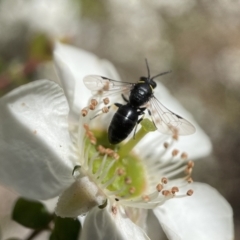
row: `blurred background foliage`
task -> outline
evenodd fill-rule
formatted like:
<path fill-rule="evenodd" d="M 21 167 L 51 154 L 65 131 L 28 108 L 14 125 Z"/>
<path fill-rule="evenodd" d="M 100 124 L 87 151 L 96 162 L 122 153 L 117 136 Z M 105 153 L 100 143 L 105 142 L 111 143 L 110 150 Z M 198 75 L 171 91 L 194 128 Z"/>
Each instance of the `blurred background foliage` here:
<path fill-rule="evenodd" d="M 193 176 L 195 181 L 207 182 L 220 191 L 233 207 L 235 221 L 236 239 L 240 239 L 240 206 L 239 202 L 240 168 L 240 42 L 240 0 L 151 0 L 147 1 L 143 0 L 50 0 L 0 0 L 0 91 L 1 95 L 20 85 L 30 81 L 42 78 L 53 78 L 52 51 L 56 40 L 63 41 L 92 52 L 102 58 L 106 58 L 114 63 L 122 78 L 134 81 L 146 73 L 144 58 L 148 59 L 152 73 L 156 74 L 168 70 L 172 70 L 172 74 L 165 76 L 162 82 L 170 91 L 191 113 L 210 137 L 213 144 L 213 151 L 211 155 L 197 162 Z"/>

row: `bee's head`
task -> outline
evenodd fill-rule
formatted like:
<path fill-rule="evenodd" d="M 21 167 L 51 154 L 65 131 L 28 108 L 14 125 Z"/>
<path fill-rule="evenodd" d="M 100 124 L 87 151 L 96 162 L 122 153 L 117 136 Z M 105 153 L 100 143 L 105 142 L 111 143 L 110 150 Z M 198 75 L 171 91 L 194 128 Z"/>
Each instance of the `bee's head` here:
<path fill-rule="evenodd" d="M 154 77 L 150 77 L 150 71 L 147 59 L 145 59 L 148 73 L 148 77 L 142 77 L 141 76 L 140 81 L 148 82 L 154 90 L 154 87 L 155 89 L 157 85 L 156 83 L 153 79 L 160 76 L 170 73 L 172 71 L 168 71 L 155 75 Z"/>

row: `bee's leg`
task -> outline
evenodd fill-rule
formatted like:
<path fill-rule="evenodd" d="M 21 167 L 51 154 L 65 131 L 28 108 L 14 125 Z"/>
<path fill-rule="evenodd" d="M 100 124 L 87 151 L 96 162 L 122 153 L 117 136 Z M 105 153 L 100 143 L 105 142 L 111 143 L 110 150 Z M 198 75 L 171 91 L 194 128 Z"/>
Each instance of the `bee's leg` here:
<path fill-rule="evenodd" d="M 145 115 L 144 111 L 145 109 L 139 113 L 139 116 L 142 115 L 140 119 L 139 118 L 136 124 L 136 128 L 135 126 L 134 132 L 133 139 L 135 139 L 136 132 L 138 124 L 144 119 L 144 115 Z"/>
<path fill-rule="evenodd" d="M 149 114 L 153 123 L 156 128 L 157 128 L 157 127 L 153 119 L 151 111 L 148 109 L 146 110 L 148 110 L 148 114 Z"/>
<path fill-rule="evenodd" d="M 130 101 L 123 95 L 125 94 L 121 94 L 122 97 L 124 101 L 128 103 Z"/>

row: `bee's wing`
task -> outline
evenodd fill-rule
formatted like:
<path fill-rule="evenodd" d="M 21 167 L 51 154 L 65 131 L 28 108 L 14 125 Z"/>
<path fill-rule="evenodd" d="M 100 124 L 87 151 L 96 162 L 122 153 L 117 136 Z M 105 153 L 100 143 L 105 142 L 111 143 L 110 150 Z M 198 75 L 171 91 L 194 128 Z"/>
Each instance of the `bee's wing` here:
<path fill-rule="evenodd" d="M 176 128 L 178 135 L 188 135 L 193 134 L 196 130 L 194 126 L 189 122 L 185 119 L 178 115 L 172 112 L 168 109 L 162 104 L 153 96 L 150 101 L 148 107 L 151 113 L 154 122 L 158 130 L 163 133 L 168 134 L 172 134 Z"/>
<path fill-rule="evenodd" d="M 125 93 L 125 94 L 129 92 L 135 83 L 131 83 L 113 80 L 108 78 L 96 75 L 89 75 L 85 77 L 84 77 L 83 81 L 86 87 L 91 91 L 93 95 L 98 96 L 105 97 L 117 94 Z"/>

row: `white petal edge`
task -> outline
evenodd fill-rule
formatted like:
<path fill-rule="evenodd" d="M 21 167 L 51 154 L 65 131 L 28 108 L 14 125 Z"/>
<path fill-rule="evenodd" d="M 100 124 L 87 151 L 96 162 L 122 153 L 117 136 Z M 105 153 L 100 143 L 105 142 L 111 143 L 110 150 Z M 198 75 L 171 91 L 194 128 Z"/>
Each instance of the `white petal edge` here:
<path fill-rule="evenodd" d="M 230 205 L 217 191 L 217 190 L 206 184 L 200 183 L 193 183 L 190 187 L 194 190 L 194 194 L 190 197 L 169 200 L 160 207 L 154 209 L 154 213 L 159 220 L 166 234 L 170 240 L 211 240 L 215 239 L 220 240 L 234 240 L 233 213 Z"/>
<path fill-rule="evenodd" d="M 113 65 L 108 61 L 103 59 L 99 59 L 96 55 L 86 51 L 66 44 L 56 43 L 54 53 L 54 59 L 57 72 L 59 78 L 62 86 L 68 98 L 70 109 L 78 114 L 82 108 L 86 106 L 89 99 L 92 96 L 90 91 L 86 88 L 83 82 L 83 78 L 87 75 L 93 74 L 100 75 L 111 78 L 117 80 L 121 80 Z"/>
<path fill-rule="evenodd" d="M 144 240 L 150 240 L 143 230 L 132 222 L 125 214 L 123 209 L 121 206 L 117 207 L 117 212 L 113 214 L 110 208 L 112 207 L 108 205 L 108 207 L 104 209 L 100 209 L 96 207 L 89 212 L 85 219 L 80 239 L 83 240 L 95 239 L 102 240 L 108 239 L 115 240 L 127 240 L 131 239 Z"/>
<path fill-rule="evenodd" d="M 71 145 L 71 141 L 69 136 L 67 119 L 69 110 L 67 102 L 62 90 L 56 83 L 46 80 L 40 80 L 22 86 L 12 91 L 0 99 L 0 109 L 1 113 L 0 120 L 0 183 L 16 191 L 23 196 L 35 199 L 48 199 L 56 196 L 72 183 L 71 172 L 73 168 Z"/>

